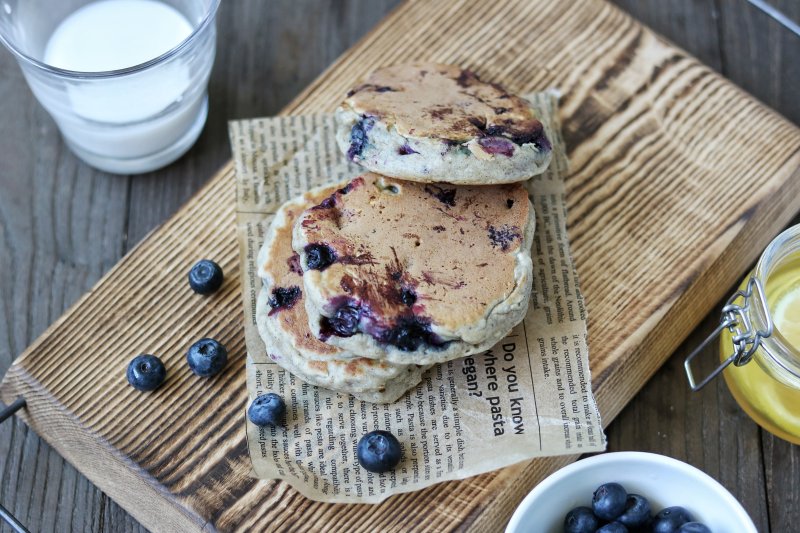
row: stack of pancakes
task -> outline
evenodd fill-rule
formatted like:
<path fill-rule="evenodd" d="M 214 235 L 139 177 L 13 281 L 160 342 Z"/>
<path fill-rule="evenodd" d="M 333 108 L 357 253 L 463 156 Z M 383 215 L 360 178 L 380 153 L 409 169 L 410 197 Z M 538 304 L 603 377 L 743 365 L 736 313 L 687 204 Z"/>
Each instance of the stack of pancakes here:
<path fill-rule="evenodd" d="M 263 285 L 257 304 L 257 323 L 271 359 L 306 382 L 374 402 L 393 402 L 421 381 L 422 373 L 431 365 L 490 349 L 525 317 L 532 281 L 531 247 L 535 223 L 534 212 L 522 181 L 545 170 L 550 160 L 550 145 L 530 103 L 495 84 L 482 82 L 474 73 L 449 64 L 398 65 L 376 71 L 351 90 L 337 112 L 337 141 L 343 153 L 368 171 L 351 181 L 314 189 L 284 204 L 271 223 L 257 261 Z"/>

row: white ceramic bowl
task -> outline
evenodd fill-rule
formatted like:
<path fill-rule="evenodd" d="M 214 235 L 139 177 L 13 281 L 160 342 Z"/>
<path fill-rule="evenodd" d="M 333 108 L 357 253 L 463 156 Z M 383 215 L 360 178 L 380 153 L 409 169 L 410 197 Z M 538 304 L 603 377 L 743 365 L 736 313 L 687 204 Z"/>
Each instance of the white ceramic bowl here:
<path fill-rule="evenodd" d="M 506 529 L 506 533 L 562 533 L 564 518 L 568 511 L 577 506 L 591 506 L 592 494 L 599 485 L 608 482 L 617 482 L 622 484 L 628 492 L 640 494 L 650 501 L 654 514 L 665 507 L 680 505 L 690 511 L 696 520 L 702 522 L 715 533 L 757 533 L 754 524 L 738 501 L 720 484 L 702 471 L 685 463 L 662 455 L 639 452 L 617 452 L 603 454 L 575 462 L 553 473 L 532 490 L 517 508 Z"/>

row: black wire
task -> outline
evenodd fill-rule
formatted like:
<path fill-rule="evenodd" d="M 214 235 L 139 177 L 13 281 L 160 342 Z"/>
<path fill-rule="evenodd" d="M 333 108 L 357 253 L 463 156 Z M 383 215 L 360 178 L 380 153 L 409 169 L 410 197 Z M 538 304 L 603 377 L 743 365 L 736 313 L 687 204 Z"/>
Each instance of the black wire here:
<path fill-rule="evenodd" d="M 17 533 L 31 533 L 16 518 L 13 514 L 0 504 L 0 518 L 4 521 Z M 11 417 L 15 413 L 26 406 L 26 402 L 24 398 L 20 397 L 7 407 L 0 411 L 0 423 Z"/>

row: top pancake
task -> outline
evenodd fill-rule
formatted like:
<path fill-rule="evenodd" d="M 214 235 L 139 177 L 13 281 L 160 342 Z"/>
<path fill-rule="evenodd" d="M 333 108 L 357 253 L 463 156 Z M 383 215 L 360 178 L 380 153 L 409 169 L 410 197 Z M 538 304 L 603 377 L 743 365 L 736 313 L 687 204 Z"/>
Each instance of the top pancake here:
<path fill-rule="evenodd" d="M 337 114 L 340 124 L 337 140 L 350 159 L 377 173 L 414 181 L 483 184 L 520 181 L 543 171 L 549 162 L 551 148 L 543 127 L 529 103 L 494 83 L 483 82 L 472 72 L 453 65 L 430 63 L 386 67 L 373 72 L 360 84 L 349 91 Z"/>
<path fill-rule="evenodd" d="M 534 224 L 533 211 L 524 188 L 518 184 L 490 187 L 419 184 L 367 173 L 301 215 L 294 228 L 293 247 L 300 254 L 310 328 L 328 342 L 367 357 L 385 358 L 392 362 L 424 364 L 451 359 L 489 348 L 525 316 L 531 280 L 530 248 Z"/>
<path fill-rule="evenodd" d="M 344 102 L 353 110 L 363 115 L 378 118 L 404 136 L 412 138 L 434 138 L 451 141 L 464 142 L 484 134 L 499 135 L 511 139 L 518 144 L 541 141 L 544 136 L 543 126 L 527 101 L 508 92 L 498 84 L 482 82 L 473 72 L 452 65 L 432 64 L 397 65 L 377 70 L 367 77 L 364 82 L 351 90 Z"/>

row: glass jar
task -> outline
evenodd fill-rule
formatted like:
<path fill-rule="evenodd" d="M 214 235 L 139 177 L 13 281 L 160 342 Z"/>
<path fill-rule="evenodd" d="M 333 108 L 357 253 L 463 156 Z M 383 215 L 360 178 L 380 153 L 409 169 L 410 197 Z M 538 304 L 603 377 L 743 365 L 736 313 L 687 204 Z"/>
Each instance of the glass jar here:
<path fill-rule="evenodd" d="M 734 398 L 749 416 L 763 428 L 781 438 L 800 445 L 800 224 L 788 229 L 776 237 L 766 248 L 754 269 L 723 309 L 721 324 L 714 333 L 686 359 L 685 367 L 693 390 L 698 390 L 721 372 Z M 716 335 L 720 336 L 721 363 L 713 373 L 696 385 L 691 369 L 691 361 Z"/>

